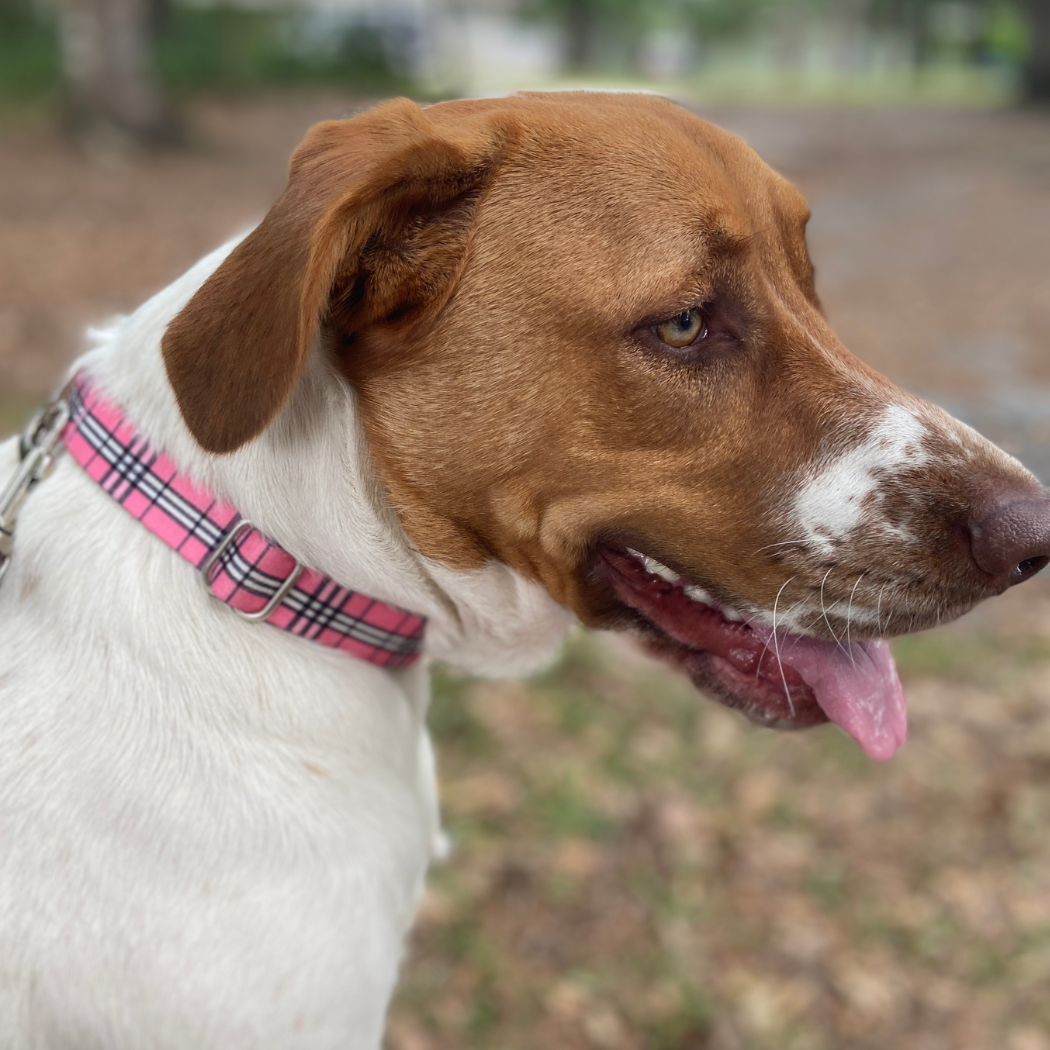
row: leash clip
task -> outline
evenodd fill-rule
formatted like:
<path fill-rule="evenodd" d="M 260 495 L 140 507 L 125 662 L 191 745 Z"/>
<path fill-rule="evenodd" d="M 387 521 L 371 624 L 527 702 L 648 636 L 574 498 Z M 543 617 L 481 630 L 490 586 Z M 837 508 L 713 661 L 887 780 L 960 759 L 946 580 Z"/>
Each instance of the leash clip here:
<path fill-rule="evenodd" d="M 26 496 L 37 483 L 49 476 L 54 467 L 57 446 L 71 413 L 67 397 L 60 397 L 34 414 L 20 439 L 20 465 L 13 478 L 0 493 L 0 582 L 4 578 L 12 557 L 15 525 Z"/>

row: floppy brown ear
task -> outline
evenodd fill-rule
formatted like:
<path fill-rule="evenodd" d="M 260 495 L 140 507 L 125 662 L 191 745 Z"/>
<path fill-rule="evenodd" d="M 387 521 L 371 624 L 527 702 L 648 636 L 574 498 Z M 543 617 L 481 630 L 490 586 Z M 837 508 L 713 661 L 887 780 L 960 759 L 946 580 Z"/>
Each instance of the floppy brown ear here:
<path fill-rule="evenodd" d="M 288 187 L 258 227 L 236 247 L 170 324 L 161 343 L 166 369 L 187 427 L 208 452 L 230 452 L 262 432 L 290 395 L 315 344 L 322 321 L 335 309 L 342 325 L 359 325 L 412 311 L 447 296 L 465 256 L 471 217 L 480 191 L 514 129 L 505 121 L 479 115 L 448 132 L 438 130 L 425 111 L 406 99 L 396 99 L 354 119 L 325 122 L 314 127 L 292 157 Z"/>

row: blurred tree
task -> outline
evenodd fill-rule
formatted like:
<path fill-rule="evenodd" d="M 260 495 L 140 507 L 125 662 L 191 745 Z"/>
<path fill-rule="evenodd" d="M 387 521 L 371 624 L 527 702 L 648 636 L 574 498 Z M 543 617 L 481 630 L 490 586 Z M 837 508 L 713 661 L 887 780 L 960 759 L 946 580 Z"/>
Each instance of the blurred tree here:
<path fill-rule="evenodd" d="M 0 0 L 0 108 L 9 101 L 22 102 L 47 95 L 56 85 L 58 78 L 57 48 L 49 18 L 32 0 Z"/>
<path fill-rule="evenodd" d="M 522 13 L 527 17 L 550 20 L 559 24 L 564 34 L 566 45 L 566 65 L 575 72 L 601 64 L 603 48 L 617 50 L 616 45 L 635 39 L 646 15 L 648 7 L 660 7 L 660 0 L 653 0 L 649 6 L 635 0 L 525 0 Z"/>
<path fill-rule="evenodd" d="M 933 40 L 930 13 L 937 0 L 870 0 L 868 14 L 870 21 L 875 27 L 896 29 L 904 35 L 910 47 L 913 64 L 918 67 L 925 65 L 931 57 Z"/>
<path fill-rule="evenodd" d="M 1023 0 L 1030 31 L 1030 47 L 1025 69 L 1025 91 L 1027 99 L 1031 101 L 1042 102 L 1050 101 L 1050 0 Z"/>
<path fill-rule="evenodd" d="M 754 29 L 761 16 L 772 9 L 777 0 L 679 0 L 673 6 L 686 24 L 691 26 L 698 34 L 702 42 L 706 40 L 722 40 L 742 37 Z"/>
<path fill-rule="evenodd" d="M 970 0 L 969 7 L 985 16 L 986 28 L 1008 16 L 1016 21 L 1018 14 L 1023 16 L 1028 28 L 1024 78 L 1025 97 L 1032 101 L 1050 101 L 1050 0 Z M 934 42 L 931 30 L 931 15 L 936 8 L 947 6 L 944 0 L 870 0 L 870 16 L 874 24 L 891 25 L 904 29 L 912 42 L 915 65 L 923 65 L 930 56 Z M 985 40 L 975 42 L 978 51 L 989 42 Z"/>
<path fill-rule="evenodd" d="M 57 19 L 68 122 L 74 134 L 94 146 L 155 145 L 175 138 L 175 123 L 154 71 L 154 45 L 166 12 L 166 0 L 57 0 Z"/>

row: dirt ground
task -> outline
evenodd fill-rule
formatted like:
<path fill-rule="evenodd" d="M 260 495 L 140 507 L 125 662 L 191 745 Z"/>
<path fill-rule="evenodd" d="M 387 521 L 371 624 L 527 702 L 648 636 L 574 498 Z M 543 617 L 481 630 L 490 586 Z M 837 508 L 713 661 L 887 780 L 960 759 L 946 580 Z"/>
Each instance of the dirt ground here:
<path fill-rule="evenodd" d="M 897 643 L 913 726 L 908 746 L 889 766 L 873 766 L 833 728 L 788 737 L 750 728 L 608 639 L 578 639 L 558 668 L 530 683 L 490 683 L 440 672 L 433 721 L 439 744 L 445 805 L 457 852 L 434 876 L 391 1023 L 389 1050 L 576 1050 L 1050 1050 L 1050 586 L 1036 581 L 941 631 Z M 1050 482 L 1050 116 L 933 110 L 723 111 L 706 114 L 746 138 L 806 193 L 814 210 L 810 240 L 825 308 L 847 346 L 906 387 L 936 398 L 1023 456 Z M 81 158 L 44 125 L 9 127 L 0 134 L 0 428 L 9 427 L 83 345 L 83 327 L 130 308 L 261 213 L 281 188 L 287 155 L 311 121 L 340 115 L 356 103 L 331 96 L 199 103 L 192 112 L 196 148 L 187 154 L 117 160 Z"/>

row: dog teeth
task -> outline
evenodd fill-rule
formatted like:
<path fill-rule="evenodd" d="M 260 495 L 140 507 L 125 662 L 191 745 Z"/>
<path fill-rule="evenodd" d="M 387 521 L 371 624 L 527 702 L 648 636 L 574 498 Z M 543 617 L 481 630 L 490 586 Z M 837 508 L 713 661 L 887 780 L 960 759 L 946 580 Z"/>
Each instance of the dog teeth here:
<path fill-rule="evenodd" d="M 681 579 L 674 571 L 654 559 L 645 558 L 645 566 L 647 571 L 671 583 L 678 583 Z"/>
<path fill-rule="evenodd" d="M 673 584 L 683 584 L 683 593 L 693 601 L 713 607 L 720 612 L 725 619 L 734 622 L 740 622 L 746 619 L 744 614 L 732 608 L 720 606 L 708 592 L 697 584 L 691 584 L 685 585 L 681 577 L 668 567 L 656 560 L 636 550 L 628 548 L 628 552 L 644 565 L 646 572 Z"/>
<path fill-rule="evenodd" d="M 676 583 L 680 581 L 680 577 L 672 570 L 658 561 L 635 550 L 628 548 L 629 553 L 641 561 L 649 574 L 655 575 L 671 583 Z"/>

